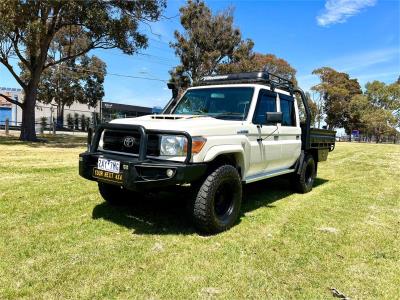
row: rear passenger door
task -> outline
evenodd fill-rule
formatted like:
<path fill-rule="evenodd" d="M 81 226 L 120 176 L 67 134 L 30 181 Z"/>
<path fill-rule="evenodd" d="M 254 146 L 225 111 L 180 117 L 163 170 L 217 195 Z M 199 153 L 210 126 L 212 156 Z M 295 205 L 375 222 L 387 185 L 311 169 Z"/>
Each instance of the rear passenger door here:
<path fill-rule="evenodd" d="M 300 155 L 301 149 L 301 131 L 299 122 L 298 117 L 298 109 L 296 100 L 293 96 L 279 93 L 278 95 L 279 99 L 279 107 L 282 114 L 282 121 L 279 132 L 279 140 L 281 147 L 281 157 L 280 168 L 288 168 L 294 165 L 294 164 Z"/>

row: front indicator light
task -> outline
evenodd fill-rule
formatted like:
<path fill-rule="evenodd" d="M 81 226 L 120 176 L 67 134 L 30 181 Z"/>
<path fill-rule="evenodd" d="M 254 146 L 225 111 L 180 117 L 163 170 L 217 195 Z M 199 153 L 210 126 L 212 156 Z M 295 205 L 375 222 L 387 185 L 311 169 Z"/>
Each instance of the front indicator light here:
<path fill-rule="evenodd" d="M 196 154 L 200 152 L 205 144 L 207 140 L 203 137 L 193 137 L 192 140 L 192 153 Z"/>

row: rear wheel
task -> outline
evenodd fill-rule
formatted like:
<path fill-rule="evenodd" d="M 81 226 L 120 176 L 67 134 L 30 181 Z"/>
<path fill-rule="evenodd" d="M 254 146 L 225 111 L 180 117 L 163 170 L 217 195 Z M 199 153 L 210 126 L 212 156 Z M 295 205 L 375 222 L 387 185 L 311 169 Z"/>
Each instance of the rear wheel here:
<path fill-rule="evenodd" d="M 242 187 L 240 177 L 236 168 L 230 165 L 223 165 L 211 173 L 205 180 L 200 187 L 192 207 L 195 226 L 201 231 L 207 233 L 218 233 L 226 230 L 233 226 L 239 216 L 242 198 Z"/>
<path fill-rule="evenodd" d="M 118 205 L 127 204 L 138 198 L 140 195 L 139 193 L 131 191 L 124 189 L 119 186 L 98 182 L 98 185 L 99 191 L 104 200 L 108 203 L 112 205 Z"/>
<path fill-rule="evenodd" d="M 296 191 L 300 193 L 306 193 L 312 190 L 312 189 L 316 175 L 316 164 L 312 155 L 307 155 L 302 166 L 299 174 L 296 172 L 293 177 L 293 186 L 295 190 Z"/>

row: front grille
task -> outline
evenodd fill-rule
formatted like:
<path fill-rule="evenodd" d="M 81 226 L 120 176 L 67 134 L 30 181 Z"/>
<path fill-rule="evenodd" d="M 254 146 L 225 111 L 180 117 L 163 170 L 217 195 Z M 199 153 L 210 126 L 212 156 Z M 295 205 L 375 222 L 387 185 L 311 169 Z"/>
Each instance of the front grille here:
<path fill-rule="evenodd" d="M 141 136 L 139 132 L 134 130 L 125 131 L 123 130 L 105 130 L 103 136 L 103 150 L 110 151 L 132 154 L 138 155 L 140 147 L 141 140 Z M 159 135 L 155 134 L 149 134 L 147 144 L 147 156 L 159 156 L 159 147 L 160 139 Z"/>

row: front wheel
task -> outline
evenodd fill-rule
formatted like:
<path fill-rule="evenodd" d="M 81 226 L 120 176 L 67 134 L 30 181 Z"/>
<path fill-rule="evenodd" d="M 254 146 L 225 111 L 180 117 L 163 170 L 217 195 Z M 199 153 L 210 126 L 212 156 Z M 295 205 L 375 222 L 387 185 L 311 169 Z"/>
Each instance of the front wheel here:
<path fill-rule="evenodd" d="M 242 185 L 237 169 L 230 165 L 223 165 L 215 170 L 208 176 L 200 187 L 192 207 L 193 211 L 193 216 L 195 225 L 200 231 L 211 234 L 221 232 L 226 230 L 233 226 L 239 216 L 242 198 Z"/>
<path fill-rule="evenodd" d="M 295 190 L 296 191 L 300 193 L 307 193 L 311 191 L 313 186 L 316 175 L 316 164 L 312 155 L 307 155 L 302 166 L 299 174 L 296 172 L 293 176 L 293 186 Z"/>

